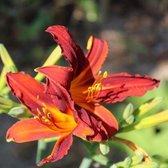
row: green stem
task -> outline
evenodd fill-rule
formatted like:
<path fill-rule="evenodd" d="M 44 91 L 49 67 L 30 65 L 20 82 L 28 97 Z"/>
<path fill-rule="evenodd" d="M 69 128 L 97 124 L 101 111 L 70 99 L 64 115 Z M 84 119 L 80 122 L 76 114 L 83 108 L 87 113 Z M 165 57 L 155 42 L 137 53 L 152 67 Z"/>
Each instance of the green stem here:
<path fill-rule="evenodd" d="M 121 138 L 117 137 L 113 137 L 112 140 L 118 142 L 122 143 L 129 147 L 132 151 L 136 153 L 137 152 L 139 152 L 143 154 L 143 160 L 146 162 L 151 162 L 151 158 L 150 157 L 146 152 L 147 151 L 143 151 L 145 150 L 139 147 L 139 146 L 132 142 L 128 140 Z"/>
<path fill-rule="evenodd" d="M 44 151 L 45 150 L 47 145 L 44 141 L 45 140 L 38 140 L 37 151 L 36 159 L 36 163 L 39 163 L 42 158 L 42 155 Z"/>
<path fill-rule="evenodd" d="M 83 159 L 79 167 L 80 168 L 89 168 L 90 167 L 92 163 L 92 159 L 86 157 L 84 158 Z"/>

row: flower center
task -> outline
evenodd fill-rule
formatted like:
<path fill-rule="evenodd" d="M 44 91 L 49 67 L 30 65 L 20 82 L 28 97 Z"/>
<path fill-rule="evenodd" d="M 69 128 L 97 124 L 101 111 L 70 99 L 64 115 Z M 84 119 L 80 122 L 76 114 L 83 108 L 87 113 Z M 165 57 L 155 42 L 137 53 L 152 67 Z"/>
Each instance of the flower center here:
<path fill-rule="evenodd" d="M 42 103 L 42 107 L 39 109 L 38 107 L 36 110 L 36 116 L 34 118 L 38 120 L 41 123 L 45 125 L 53 130 L 60 132 L 68 132 L 72 130 L 76 127 L 77 124 L 74 119 L 73 115 L 69 115 L 60 111 L 60 110 L 55 107 L 48 106 L 44 103 Z"/>
<path fill-rule="evenodd" d="M 91 102 L 93 99 L 97 98 L 102 89 L 102 85 L 101 83 L 103 79 L 107 77 L 108 74 L 106 70 L 103 74 L 104 75 L 101 75 L 101 71 L 99 71 L 99 72 L 95 79 L 94 83 L 90 86 L 89 85 L 88 89 L 83 92 L 83 94 L 87 94 L 86 99 L 87 102 Z"/>
<path fill-rule="evenodd" d="M 43 102 L 43 106 L 41 110 L 41 112 L 38 108 L 36 109 L 37 113 L 35 117 L 37 119 L 42 123 L 48 126 L 54 125 L 53 124 L 53 120 L 51 114 L 47 109 L 47 107 Z"/>

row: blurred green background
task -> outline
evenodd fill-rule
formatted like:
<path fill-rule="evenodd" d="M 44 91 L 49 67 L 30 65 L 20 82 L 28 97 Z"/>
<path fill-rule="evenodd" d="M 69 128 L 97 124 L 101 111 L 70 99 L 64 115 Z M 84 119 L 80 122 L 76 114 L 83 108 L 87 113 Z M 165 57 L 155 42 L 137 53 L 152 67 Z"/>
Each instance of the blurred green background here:
<path fill-rule="evenodd" d="M 103 70 L 107 70 L 112 73 L 125 71 L 133 74 L 137 73 L 142 74 L 147 74 L 159 79 L 164 80 L 168 80 L 168 1 L 166 0 L 79 0 L 43 0 L 39 1 L 29 0 L 0 0 L 0 42 L 5 45 L 19 69 L 35 76 L 33 69 L 41 65 L 56 45 L 49 34 L 44 32 L 48 26 L 61 24 L 67 26 L 78 43 L 85 49 L 88 37 L 92 34 L 108 41 L 110 50 L 105 64 Z M 0 168 L 7 168 L 15 167 L 20 168 L 35 168 L 36 142 L 23 144 L 6 143 L 5 138 L 5 134 L 7 130 L 16 120 L 5 115 L 0 115 Z M 165 124 L 155 128 L 139 131 L 138 134 L 132 132 L 125 135 L 129 139 L 134 139 L 139 145 L 143 147 L 151 154 L 163 154 L 164 158 L 164 162 L 168 162 L 168 149 L 167 145 L 168 139 L 168 125 Z M 63 168 L 67 167 L 77 168 L 86 152 L 84 148 L 79 143 L 77 139 L 69 154 L 64 160 L 49 166 L 50 168 L 59 167 Z M 108 106 L 116 114 L 121 113 L 128 101 L 126 102 Z M 167 98 L 168 92 L 164 87 L 156 93 Z M 116 151 L 111 153 L 111 158 L 117 161 L 123 159 L 120 155 L 116 155 Z M 135 105 L 140 104 L 139 99 L 131 99 Z M 152 97 L 154 93 L 149 93 L 150 96 Z"/>

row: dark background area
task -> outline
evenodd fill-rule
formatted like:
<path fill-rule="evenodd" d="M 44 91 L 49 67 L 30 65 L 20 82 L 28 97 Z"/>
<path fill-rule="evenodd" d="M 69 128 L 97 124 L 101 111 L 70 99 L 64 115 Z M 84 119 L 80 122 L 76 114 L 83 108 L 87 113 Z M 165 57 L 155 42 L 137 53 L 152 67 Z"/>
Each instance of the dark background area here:
<path fill-rule="evenodd" d="M 41 65 L 55 46 L 56 45 L 50 35 L 44 32 L 48 26 L 61 24 L 67 26 L 78 43 L 85 49 L 88 37 L 92 34 L 108 41 L 110 50 L 105 64 L 103 68 L 113 73 L 125 71 L 133 74 L 137 73 L 144 74 L 148 74 L 161 79 L 168 79 L 168 0 L 162 0 L 82 0 L 42 0 L 38 1 L 30 0 L 0 0 L 0 43 L 3 43 L 6 47 L 20 70 L 30 73 L 34 75 L 33 69 Z M 5 136 L 7 130 L 16 120 L 6 115 L 0 115 L 0 168 L 10 168 L 14 167 L 21 168 L 35 168 L 36 142 L 23 144 L 6 143 Z M 63 160 L 48 167 L 52 168 L 67 167 L 77 168 L 86 152 L 76 139 L 72 149 L 70 150 L 70 154 Z M 113 153 L 113 158 L 117 158 Z"/>

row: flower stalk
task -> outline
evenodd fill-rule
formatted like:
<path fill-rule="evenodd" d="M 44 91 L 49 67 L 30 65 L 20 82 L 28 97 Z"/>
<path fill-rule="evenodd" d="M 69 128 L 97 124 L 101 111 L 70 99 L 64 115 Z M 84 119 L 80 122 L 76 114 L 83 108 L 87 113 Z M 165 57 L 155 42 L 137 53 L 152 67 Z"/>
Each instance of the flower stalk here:
<path fill-rule="evenodd" d="M 122 138 L 116 137 L 112 137 L 112 140 L 117 142 L 122 143 L 126 145 L 128 147 L 135 153 L 141 153 L 143 157 L 143 161 L 146 162 L 151 162 L 151 158 L 150 157 L 146 152 L 147 151 L 145 151 L 137 145 L 134 143 L 128 140 Z"/>
<path fill-rule="evenodd" d="M 61 55 L 62 55 L 60 46 L 57 46 L 52 52 L 42 66 L 54 65 L 61 57 Z M 37 74 L 35 77 L 36 80 L 41 81 L 43 80 L 45 76 L 43 75 L 44 74 L 38 73 Z"/>

